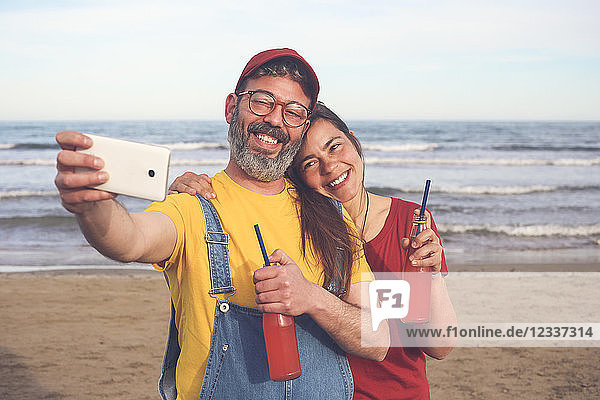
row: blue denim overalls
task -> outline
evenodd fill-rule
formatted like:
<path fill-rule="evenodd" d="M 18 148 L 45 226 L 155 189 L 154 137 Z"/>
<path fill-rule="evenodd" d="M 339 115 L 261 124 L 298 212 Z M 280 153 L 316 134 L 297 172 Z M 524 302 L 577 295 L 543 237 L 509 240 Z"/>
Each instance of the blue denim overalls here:
<path fill-rule="evenodd" d="M 227 300 L 218 299 L 215 311 L 214 326 L 208 360 L 199 399 L 258 399 L 262 400 L 277 399 L 305 399 L 350 400 L 353 395 L 353 381 L 346 354 L 308 315 L 295 316 L 296 329 L 302 373 L 300 377 L 287 381 L 272 381 L 269 377 L 262 323 L 262 313 L 256 309 L 235 304 Z M 217 213 L 212 204 L 201 197 L 197 196 L 203 210 L 206 226 L 212 289 L 209 294 L 233 293 L 228 256 L 228 235 L 223 232 Z M 169 333 L 159 385 L 159 392 L 163 400 L 175 400 L 176 394 L 175 369 L 180 352 L 178 341 L 178 331 L 174 321 L 175 311 L 172 303 Z"/>

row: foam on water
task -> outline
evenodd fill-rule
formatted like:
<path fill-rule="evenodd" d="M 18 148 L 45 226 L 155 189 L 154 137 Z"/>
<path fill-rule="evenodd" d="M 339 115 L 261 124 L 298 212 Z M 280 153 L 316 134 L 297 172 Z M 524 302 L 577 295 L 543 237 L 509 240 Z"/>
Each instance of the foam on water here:
<path fill-rule="evenodd" d="M 427 151 L 435 149 L 439 146 L 435 143 L 429 144 L 406 144 L 400 145 L 370 144 L 366 143 L 361 145 L 362 149 L 366 151 L 392 152 L 402 152 L 423 151 Z"/>
<path fill-rule="evenodd" d="M 391 145 L 384 145 L 366 143 L 362 145 L 363 150 L 367 151 L 390 152 L 401 152 L 424 151 L 434 150 L 440 146 L 437 144 L 413 144 Z M 161 145 L 171 149 L 172 150 L 179 150 L 183 151 L 205 149 L 222 149 L 226 150 L 230 148 L 227 143 L 209 142 L 176 142 L 178 143 L 163 144 Z"/>
<path fill-rule="evenodd" d="M 470 225 L 448 224 L 436 224 L 441 233 L 489 233 L 502 234 L 510 236 L 525 237 L 565 236 L 568 237 L 585 237 L 595 235 L 600 235 L 600 225 L 566 226 L 567 225 L 546 224 L 522 226 L 496 225 Z"/>
<path fill-rule="evenodd" d="M 22 190 L 24 191 L 8 191 L 0 192 L 0 199 L 15 198 L 34 197 L 58 196 L 58 190 L 42 191 L 28 191 Z"/>
<path fill-rule="evenodd" d="M 436 187 L 432 190 L 436 193 L 452 194 L 475 195 L 518 195 L 536 193 L 547 193 L 561 191 L 573 191 L 600 190 L 600 186 L 592 185 L 528 185 L 518 186 L 444 186 Z M 421 193 L 423 189 L 420 187 L 401 187 L 388 186 L 377 188 L 381 191 L 388 192 L 411 193 Z"/>
<path fill-rule="evenodd" d="M 228 161 L 227 159 L 206 159 L 202 160 L 198 159 L 186 159 L 174 160 L 172 159 L 170 163 L 171 166 L 201 166 L 220 165 L 224 166 L 227 165 Z"/>
<path fill-rule="evenodd" d="M 146 270 L 151 271 L 155 269 L 148 265 L 129 264 L 127 265 L 56 265 L 34 266 L 22 266 L 0 265 L 0 273 L 23 273 L 32 272 L 55 271 L 80 270 L 94 270 L 98 271 L 107 270 Z"/>
<path fill-rule="evenodd" d="M 453 187 L 442 187 L 435 190 L 442 193 L 456 194 L 483 195 L 505 195 L 524 194 L 540 192 L 552 192 L 560 189 L 561 187 L 557 186 L 543 185 L 533 185 L 529 186 L 507 186 L 503 187 L 487 186 L 475 186 Z"/>
<path fill-rule="evenodd" d="M 56 166 L 56 159 L 16 159 L 14 160 L 0 160 L 0 166 Z"/>
<path fill-rule="evenodd" d="M 517 167 L 528 166 L 593 166 L 600 165 L 600 157 L 587 159 L 503 159 L 481 158 L 466 159 L 448 158 L 410 158 L 392 157 L 388 158 L 378 157 L 365 157 L 366 164 L 379 165 L 438 165 L 469 166 L 513 166 Z"/>
<path fill-rule="evenodd" d="M 190 143 L 182 142 L 167 144 L 161 145 L 171 149 L 172 150 L 179 150 L 183 151 L 205 149 L 205 150 L 216 149 L 227 149 L 229 148 L 228 144 L 224 143 L 206 142 L 194 142 Z"/>
<path fill-rule="evenodd" d="M 530 166 L 548 166 L 569 167 L 596 166 L 600 165 L 600 158 L 586 159 L 493 159 L 486 158 L 474 159 L 427 158 L 411 158 L 391 157 L 387 158 L 375 157 L 366 157 L 364 162 L 368 165 L 438 165 L 465 166 L 513 166 L 517 167 Z M 12 160 L 0 160 L 0 166 L 55 166 L 56 162 L 54 159 L 16 159 Z M 223 163 L 223 159 L 216 160 L 196 159 L 186 159 L 182 160 L 172 160 L 171 165 L 213 165 L 228 164 L 226 159 Z M 211 149 L 220 149 L 221 144 L 214 144 L 215 147 L 207 147 L 205 148 L 191 146 L 185 150 Z"/>

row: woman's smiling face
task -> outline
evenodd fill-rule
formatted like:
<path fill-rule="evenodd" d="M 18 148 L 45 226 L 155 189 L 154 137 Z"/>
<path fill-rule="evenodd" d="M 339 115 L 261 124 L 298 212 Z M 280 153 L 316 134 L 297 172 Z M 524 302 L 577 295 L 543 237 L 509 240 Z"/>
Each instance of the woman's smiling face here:
<path fill-rule="evenodd" d="M 307 134 L 299 153 L 296 158 L 298 161 L 296 165 L 299 174 L 308 186 L 327 197 L 331 197 L 343 203 L 355 197 L 362 187 L 364 174 L 364 164 L 358 152 L 347 136 L 330 122 L 321 118 L 312 124 Z"/>

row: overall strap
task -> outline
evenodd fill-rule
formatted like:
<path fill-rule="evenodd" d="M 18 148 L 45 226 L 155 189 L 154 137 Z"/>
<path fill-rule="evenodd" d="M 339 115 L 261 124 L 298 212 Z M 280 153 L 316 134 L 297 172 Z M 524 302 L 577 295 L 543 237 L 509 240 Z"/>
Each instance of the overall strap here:
<path fill-rule="evenodd" d="M 343 207 L 341 202 L 336 200 L 332 198 L 331 197 L 331 202 L 335 205 L 337 209 L 341 216 L 342 214 L 343 216 Z"/>
<path fill-rule="evenodd" d="M 197 194 L 196 196 L 202 209 L 204 215 L 206 227 L 206 234 L 205 238 L 208 246 L 209 258 L 209 265 L 211 280 L 211 286 L 210 295 L 235 292 L 235 289 L 232 283 L 229 260 L 229 235 L 223 231 L 218 215 L 213 205 L 207 200 Z"/>
<path fill-rule="evenodd" d="M 223 293 L 235 292 L 231 279 L 228 251 L 229 235 L 223 232 L 218 215 L 211 203 L 198 195 L 197 196 L 204 215 L 206 226 L 206 240 L 209 252 L 209 266 L 211 278 L 211 289 L 208 293 L 211 295 Z M 181 351 L 178 340 L 179 332 L 175 323 L 176 316 L 173 301 L 171 301 L 171 313 L 169 327 L 169 331 L 163 363 L 161 376 L 158 385 L 161 399 L 166 400 L 175 400 L 177 396 L 176 379 L 176 366 Z M 170 286 L 168 278 L 166 274 L 164 274 L 168 286 Z"/>

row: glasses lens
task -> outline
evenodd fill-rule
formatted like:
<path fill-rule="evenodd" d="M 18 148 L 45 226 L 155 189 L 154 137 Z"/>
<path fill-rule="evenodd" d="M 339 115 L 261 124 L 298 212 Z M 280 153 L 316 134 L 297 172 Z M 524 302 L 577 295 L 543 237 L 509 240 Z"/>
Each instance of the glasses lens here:
<path fill-rule="evenodd" d="M 306 120 L 308 116 L 308 110 L 303 106 L 299 104 L 295 103 L 289 103 L 285 106 L 283 115 L 286 123 L 291 126 L 296 127 L 302 125 Z"/>
<path fill-rule="evenodd" d="M 267 92 L 257 91 L 250 95 L 249 100 L 249 106 L 251 111 L 257 115 L 264 116 L 272 112 L 277 103 L 272 94 Z M 286 124 L 292 127 L 297 127 L 305 123 L 308 117 L 308 109 L 299 103 L 292 102 L 285 104 L 283 110 L 283 118 Z"/>
<path fill-rule="evenodd" d="M 249 101 L 250 101 L 250 107 L 251 111 L 258 115 L 263 116 L 269 114 L 274 108 L 275 104 L 275 100 L 271 94 L 264 92 L 255 92 L 251 94 Z"/>

